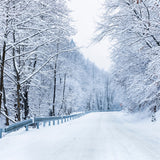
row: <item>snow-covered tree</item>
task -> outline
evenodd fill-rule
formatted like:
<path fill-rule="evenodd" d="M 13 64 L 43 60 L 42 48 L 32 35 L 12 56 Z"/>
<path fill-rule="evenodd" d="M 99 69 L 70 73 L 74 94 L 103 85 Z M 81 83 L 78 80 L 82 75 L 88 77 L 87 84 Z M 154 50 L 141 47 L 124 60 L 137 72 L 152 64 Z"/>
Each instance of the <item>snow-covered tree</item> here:
<path fill-rule="evenodd" d="M 160 2 L 156 0 L 147 1 L 147 0 L 136 1 L 132 0 L 113 0 L 109 1 L 105 1 L 105 12 L 102 20 L 99 25 L 98 36 L 98 41 L 107 36 L 114 40 L 113 44 L 114 48 L 112 54 L 112 58 L 114 62 L 113 75 L 114 85 L 117 91 L 117 96 L 122 95 L 120 101 L 123 101 L 123 104 L 132 111 L 137 111 L 146 109 L 151 110 L 155 105 L 159 108 L 159 77 L 158 73 L 154 70 L 158 71 L 160 39 L 159 20 L 160 6 Z"/>

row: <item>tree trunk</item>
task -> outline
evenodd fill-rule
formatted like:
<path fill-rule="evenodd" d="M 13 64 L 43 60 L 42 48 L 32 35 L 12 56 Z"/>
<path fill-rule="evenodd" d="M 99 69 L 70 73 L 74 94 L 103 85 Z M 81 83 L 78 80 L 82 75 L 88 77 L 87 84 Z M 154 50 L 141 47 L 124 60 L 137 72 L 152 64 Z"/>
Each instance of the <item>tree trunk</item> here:
<path fill-rule="evenodd" d="M 9 126 L 7 125 L 9 125 L 9 120 L 8 115 L 9 117 L 8 110 L 8 109 L 6 105 L 6 96 L 4 86 L 3 88 L 3 99 L 4 111 L 7 116 L 5 117 L 6 119 L 5 125 Z"/>
<path fill-rule="evenodd" d="M 54 82 L 53 95 L 53 101 L 52 112 L 52 116 L 55 116 L 55 109 L 56 95 L 56 89 L 57 75 L 57 69 L 58 57 L 58 53 L 56 56 L 54 70 Z M 59 51 L 59 44 L 57 44 L 57 54 Z"/>
<path fill-rule="evenodd" d="M 24 104 L 24 119 L 26 120 L 28 116 L 29 112 L 28 98 L 28 86 L 24 91 L 23 95 L 24 94 L 23 100 Z"/>
<path fill-rule="evenodd" d="M 1 112 L 2 104 L 2 98 L 3 88 L 4 74 L 4 64 L 6 52 L 6 42 L 4 41 L 3 47 L 3 51 L 1 60 L 1 64 L 0 69 L 1 67 L 1 72 L 0 85 L 0 110 Z"/>
<path fill-rule="evenodd" d="M 21 116 L 20 109 L 20 85 L 18 80 L 17 89 L 17 110 L 18 118 L 17 116 L 18 120 L 19 122 L 21 119 L 20 114 Z M 16 78 L 19 79 L 19 78 L 20 77 Z"/>
<path fill-rule="evenodd" d="M 107 77 L 106 86 L 106 94 L 107 106 L 107 110 L 111 109 L 110 108 L 110 104 L 109 91 L 109 81 Z"/>
<path fill-rule="evenodd" d="M 63 96 L 62 100 L 61 109 L 65 108 L 64 109 L 64 113 L 66 114 L 67 113 L 67 109 L 65 103 L 65 94 L 66 84 L 66 80 L 67 74 L 65 72 L 64 76 L 64 80 L 63 89 Z"/>
<path fill-rule="evenodd" d="M 21 108 L 20 101 L 21 101 L 20 94 L 20 88 L 21 90 L 20 81 L 20 77 L 16 64 L 15 58 L 13 58 L 13 65 L 14 69 L 14 70 L 16 74 L 15 79 L 16 77 L 17 87 L 16 92 L 17 98 L 16 96 L 17 101 L 17 105 L 14 105 L 18 108 L 16 108 L 17 112 L 17 118 L 19 122 L 21 119 L 20 106 Z M 13 31 L 13 40 L 14 44 L 16 40 L 15 34 L 15 31 Z M 13 57 L 15 56 L 15 48 L 13 48 L 12 53 Z"/>
<path fill-rule="evenodd" d="M 6 10 L 7 8 L 6 13 L 6 21 L 5 25 L 6 29 L 5 27 L 4 39 L 5 39 L 3 43 L 3 48 L 1 60 L 0 67 L 1 71 L 0 72 L 1 72 L 0 83 L 0 114 L 1 112 L 2 104 L 2 100 L 3 88 L 4 84 L 3 86 L 4 76 L 4 67 L 5 63 L 3 62 L 5 62 L 6 50 L 6 41 L 5 40 L 7 39 L 8 31 L 8 24 L 9 20 L 8 22 L 9 13 L 8 15 L 9 8 L 10 7 L 6 6 Z"/>

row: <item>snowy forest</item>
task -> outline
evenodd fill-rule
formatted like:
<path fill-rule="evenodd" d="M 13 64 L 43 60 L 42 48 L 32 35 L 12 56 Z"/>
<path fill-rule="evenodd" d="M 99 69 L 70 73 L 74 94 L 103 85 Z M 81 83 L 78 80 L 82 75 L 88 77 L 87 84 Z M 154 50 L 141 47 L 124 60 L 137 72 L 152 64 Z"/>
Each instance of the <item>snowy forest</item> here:
<path fill-rule="evenodd" d="M 48 116 L 67 115 L 73 112 L 95 110 L 104 110 L 110 107 L 113 102 L 113 91 L 110 90 L 109 86 L 110 82 L 108 74 L 104 71 L 95 66 L 95 64 L 86 59 L 85 59 L 72 39 L 72 36 L 76 33 L 75 29 L 71 26 L 70 10 L 68 8 L 66 0 L 1 0 L 0 3 L 0 62 L 0 99 L 1 123 L 8 125 L 12 122 L 19 121 L 38 116 Z"/>
<path fill-rule="evenodd" d="M 160 1 L 158 0 L 105 0 L 104 6 L 105 10 L 103 17 L 101 21 L 98 25 L 98 35 L 97 40 L 99 41 L 105 37 L 109 37 L 113 44 L 112 50 L 112 54 L 111 54 L 114 65 L 112 68 L 112 80 L 113 86 L 116 90 L 116 97 L 118 97 L 123 104 L 123 107 L 132 112 L 146 112 L 151 113 L 155 112 L 159 110 L 160 102 L 160 77 L 159 73 L 160 67 L 159 66 L 160 59 L 159 55 L 160 45 Z"/>
<path fill-rule="evenodd" d="M 66 0 L 2 0 L 0 3 L 0 95 L 0 117 L 2 124 L 9 125 L 10 122 L 20 121 L 37 116 L 47 116 L 68 115 L 73 112 L 98 110 L 103 111 L 115 106 L 123 106 L 123 108 L 130 112 L 146 111 L 150 114 L 159 110 L 160 92 L 159 59 L 160 35 L 159 21 L 160 19 L 160 9 L 159 0 L 105 0 L 103 5 L 104 12 L 100 22 L 97 22 L 97 34 L 93 37 L 98 42 L 107 37 L 112 43 L 111 55 L 113 63 L 110 73 L 100 69 L 92 62 L 84 57 L 79 48 L 74 41 L 72 37 L 76 34 L 76 30 L 71 24 L 72 20 Z"/>

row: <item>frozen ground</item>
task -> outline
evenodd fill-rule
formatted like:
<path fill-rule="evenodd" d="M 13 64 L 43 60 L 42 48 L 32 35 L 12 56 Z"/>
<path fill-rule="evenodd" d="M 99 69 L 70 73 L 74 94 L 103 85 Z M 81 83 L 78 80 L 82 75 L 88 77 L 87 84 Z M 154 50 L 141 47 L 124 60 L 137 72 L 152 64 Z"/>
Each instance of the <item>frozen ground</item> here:
<path fill-rule="evenodd" d="M 152 123 L 148 120 L 143 120 L 137 121 L 133 118 L 127 117 L 126 114 L 119 112 L 108 112 L 104 113 L 91 113 L 85 116 L 75 120 L 63 124 L 45 128 L 41 127 L 40 130 L 32 129 L 29 132 L 21 131 L 10 134 L 4 137 L 0 141 L 0 159 L 3 160 L 160 160 L 160 123 Z"/>

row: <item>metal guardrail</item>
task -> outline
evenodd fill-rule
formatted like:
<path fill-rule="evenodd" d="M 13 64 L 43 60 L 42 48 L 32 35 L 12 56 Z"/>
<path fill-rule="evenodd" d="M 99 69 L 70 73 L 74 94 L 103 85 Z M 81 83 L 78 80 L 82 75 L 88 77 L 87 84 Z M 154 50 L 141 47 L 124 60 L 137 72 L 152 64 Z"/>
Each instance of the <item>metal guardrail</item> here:
<path fill-rule="evenodd" d="M 19 122 L 16 123 L 4 128 L 0 128 L 0 140 L 2 137 L 3 132 L 5 133 L 9 133 L 20 129 L 21 128 L 25 127 L 25 128 L 27 132 L 29 128 L 27 127 L 32 126 L 36 126 L 37 130 L 38 128 L 39 130 L 40 124 L 43 124 L 44 127 L 48 121 L 49 127 L 51 124 L 52 121 L 53 125 L 55 125 L 57 120 L 57 125 L 59 125 L 61 123 L 67 122 L 67 121 L 78 118 L 86 114 L 90 113 L 89 111 L 87 112 L 72 115 L 57 117 L 36 117 L 32 119 L 26 120 Z M 101 111 L 103 112 L 107 112 L 120 111 L 122 110 L 107 110 L 105 111 Z M 91 111 L 94 112 L 100 112 L 98 111 Z"/>
<path fill-rule="evenodd" d="M 26 130 L 28 130 L 28 127 L 26 126 L 28 126 L 32 124 L 33 124 L 33 120 L 31 119 L 27 120 L 26 120 L 19 122 L 18 122 L 9 126 L 5 128 L 4 129 L 3 131 L 7 133 L 9 133 L 13 131 L 15 131 L 23 127 L 26 127 Z"/>
<path fill-rule="evenodd" d="M 38 117 L 34 118 L 34 123 L 36 124 L 37 128 L 38 129 L 39 129 L 40 123 L 44 123 L 43 124 L 44 127 L 46 123 L 49 122 L 49 127 L 51 124 L 52 121 L 54 126 L 55 125 L 55 121 L 57 120 L 57 124 L 59 125 L 61 121 L 61 123 L 68 121 L 72 119 L 78 118 L 84 115 L 85 114 L 87 113 L 79 113 L 81 114 L 76 114 L 67 116 L 55 117 Z"/>
<path fill-rule="evenodd" d="M 89 112 L 84 113 L 81 113 L 72 115 L 57 117 L 36 117 L 32 119 L 21 121 L 23 122 L 18 122 L 9 126 L 4 128 L 0 128 L 0 138 L 2 138 L 3 131 L 5 133 L 9 133 L 20 129 L 21 128 L 25 127 L 26 129 L 26 131 L 28 131 L 28 127 L 32 125 L 36 126 L 37 129 L 39 129 L 41 123 L 43 123 L 43 125 L 44 127 L 47 122 L 48 122 L 50 127 L 52 121 L 54 126 L 55 125 L 57 120 L 57 125 L 61 124 L 59 123 L 62 122 L 60 123 L 66 122 L 70 120 L 78 118 L 88 113 Z"/>

